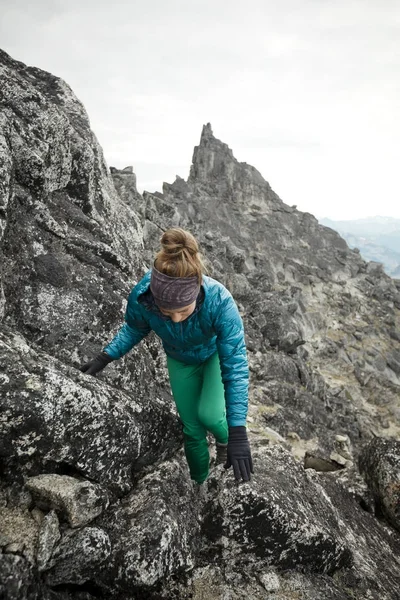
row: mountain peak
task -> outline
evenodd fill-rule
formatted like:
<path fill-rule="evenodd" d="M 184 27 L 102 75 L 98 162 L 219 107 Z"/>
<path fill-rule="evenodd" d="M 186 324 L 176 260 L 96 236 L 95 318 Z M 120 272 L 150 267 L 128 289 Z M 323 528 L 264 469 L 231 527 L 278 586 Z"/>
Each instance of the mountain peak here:
<path fill-rule="evenodd" d="M 203 126 L 200 143 L 201 146 L 202 141 L 207 139 L 214 138 L 213 132 L 212 128 L 211 123 L 206 123 L 208 124 L 204 125 Z"/>
<path fill-rule="evenodd" d="M 232 151 L 228 145 L 215 137 L 210 122 L 203 126 L 199 145 L 195 147 L 189 176 L 188 183 L 202 183 L 209 184 L 217 179 L 220 184 L 223 181 L 232 185 L 234 181 L 243 181 L 249 179 L 256 179 L 257 183 L 265 185 L 266 183 L 256 169 L 244 163 L 240 163 L 234 156 Z"/>

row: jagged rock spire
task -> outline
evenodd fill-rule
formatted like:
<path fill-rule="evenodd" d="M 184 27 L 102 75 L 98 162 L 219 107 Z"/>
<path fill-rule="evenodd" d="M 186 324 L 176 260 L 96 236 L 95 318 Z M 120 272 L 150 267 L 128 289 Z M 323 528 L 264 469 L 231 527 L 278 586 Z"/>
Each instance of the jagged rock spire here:
<path fill-rule="evenodd" d="M 271 188 L 268 183 L 256 169 L 244 162 L 239 162 L 234 156 L 232 151 L 229 146 L 215 137 L 210 122 L 203 126 L 199 145 L 195 147 L 188 182 L 190 184 L 205 184 L 207 185 L 217 183 L 225 189 L 226 187 L 231 188 L 235 186 L 246 187 L 254 185 L 260 186 L 270 193 Z"/>
<path fill-rule="evenodd" d="M 189 183 L 202 182 L 209 182 L 216 178 L 224 177 L 228 174 L 232 175 L 236 168 L 240 168 L 240 165 L 233 155 L 232 150 L 225 143 L 214 137 L 211 124 L 207 123 L 203 127 L 199 146 L 195 147 L 193 155 L 192 164 L 188 181 Z"/>
<path fill-rule="evenodd" d="M 206 125 L 203 125 L 200 144 L 201 146 L 202 141 L 206 139 L 212 138 L 214 137 L 212 128 L 211 123 L 207 123 Z"/>

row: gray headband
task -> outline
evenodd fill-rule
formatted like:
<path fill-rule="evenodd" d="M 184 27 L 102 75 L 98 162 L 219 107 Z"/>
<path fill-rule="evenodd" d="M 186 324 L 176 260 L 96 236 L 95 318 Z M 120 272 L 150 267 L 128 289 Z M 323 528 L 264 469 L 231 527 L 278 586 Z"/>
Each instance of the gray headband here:
<path fill-rule="evenodd" d="M 155 303 L 162 308 L 169 309 L 181 308 L 190 305 L 195 301 L 200 290 L 199 280 L 197 276 L 183 277 L 172 277 L 160 272 L 153 266 L 151 276 L 150 289 L 154 297 Z"/>

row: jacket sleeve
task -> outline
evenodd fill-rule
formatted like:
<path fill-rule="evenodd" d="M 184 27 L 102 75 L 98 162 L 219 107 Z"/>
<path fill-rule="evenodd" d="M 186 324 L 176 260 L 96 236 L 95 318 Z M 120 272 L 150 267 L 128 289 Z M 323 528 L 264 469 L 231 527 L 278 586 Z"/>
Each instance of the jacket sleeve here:
<path fill-rule="evenodd" d="M 231 294 L 225 289 L 222 293 L 214 324 L 214 328 L 217 338 L 216 342 L 220 361 L 222 379 L 224 386 L 228 426 L 241 426 L 246 425 L 246 421 L 248 406 L 248 396 L 249 372 L 243 325 L 237 306 Z"/>
<path fill-rule="evenodd" d="M 150 333 L 151 328 L 147 322 L 142 316 L 140 308 L 136 299 L 135 287 L 130 294 L 125 315 L 125 323 L 112 340 L 103 350 L 113 359 L 119 359 L 128 352 L 146 336 Z"/>

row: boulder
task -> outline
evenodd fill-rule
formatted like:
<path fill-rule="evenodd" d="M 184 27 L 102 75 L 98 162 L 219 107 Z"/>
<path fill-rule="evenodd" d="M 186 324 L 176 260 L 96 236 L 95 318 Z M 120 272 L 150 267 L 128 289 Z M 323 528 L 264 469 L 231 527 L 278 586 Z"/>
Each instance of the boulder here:
<path fill-rule="evenodd" d="M 53 474 L 43 474 L 29 478 L 26 483 L 26 486 L 30 491 L 36 504 L 42 509 L 54 509 L 65 519 L 66 519 L 71 527 L 81 527 L 87 524 L 100 514 L 107 508 L 109 500 L 106 491 L 100 486 L 87 481 L 81 481 L 70 476 Z"/>
<path fill-rule="evenodd" d="M 377 438 L 372 440 L 362 451 L 359 458 L 359 463 L 360 471 L 364 476 L 368 486 L 371 491 L 380 510 L 390 524 L 400 531 L 400 441 Z"/>
<path fill-rule="evenodd" d="M 70 530 L 65 533 L 53 552 L 51 560 L 47 568 L 45 578 L 47 584 L 53 586 L 64 584 L 82 584 L 88 581 L 96 579 L 103 565 L 110 555 L 111 549 L 110 541 L 108 535 L 101 529 L 97 527 L 86 527 L 76 530 Z"/>
<path fill-rule="evenodd" d="M 265 567 L 273 565 L 283 570 L 303 567 L 316 573 L 333 573 L 352 564 L 352 552 L 339 532 L 336 514 L 320 492 L 307 478 L 307 474 L 296 462 L 288 450 L 276 444 L 254 451 L 254 465 L 255 475 L 251 483 L 238 485 L 226 476 L 220 479 L 214 479 L 209 483 L 216 488 L 215 498 L 205 519 L 204 532 L 215 544 L 222 546 L 226 561 L 235 560 L 239 563 L 244 555 L 250 555 Z"/>
<path fill-rule="evenodd" d="M 91 479 L 110 489 L 114 493 L 121 494 L 133 487 L 133 478 L 140 469 L 162 455 L 169 455 L 181 446 L 182 434 L 172 403 L 168 397 L 151 397 L 117 389 L 98 378 L 85 375 L 56 361 L 41 351 L 34 351 L 22 337 L 10 332 L 0 332 L 0 361 L 8 374 L 6 378 L 0 379 L 0 404 L 3 416 L 0 426 L 0 453 L 3 465 L 14 472 L 29 476 L 50 473 L 61 475 L 72 474 Z"/>
<path fill-rule="evenodd" d="M 133 592 L 139 595 L 156 587 L 173 576 L 193 568 L 199 541 L 199 501 L 194 494 L 192 483 L 189 478 L 187 466 L 180 460 L 167 461 L 141 479 L 134 490 L 117 505 L 112 507 L 97 522 L 109 535 L 112 546 L 112 554 L 99 575 L 100 579 L 107 587 L 124 594 Z"/>

